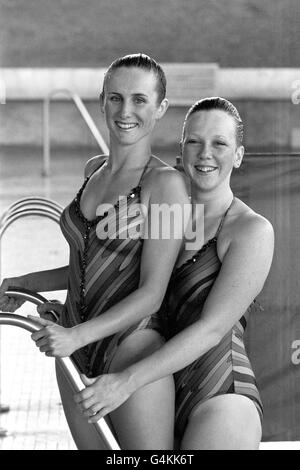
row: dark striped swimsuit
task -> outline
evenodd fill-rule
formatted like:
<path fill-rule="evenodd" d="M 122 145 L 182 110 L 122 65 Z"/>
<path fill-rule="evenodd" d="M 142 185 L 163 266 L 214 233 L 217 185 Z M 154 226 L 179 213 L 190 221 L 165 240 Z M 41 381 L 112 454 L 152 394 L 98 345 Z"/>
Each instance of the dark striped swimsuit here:
<path fill-rule="evenodd" d="M 243 337 L 250 309 L 241 318 L 223 338 L 220 343 L 191 364 L 175 374 L 176 402 L 175 434 L 179 437 L 183 436 L 189 416 L 195 406 L 214 396 L 230 393 L 242 394 L 254 401 L 262 421 L 262 405 L 253 371 L 244 346 Z M 170 338 L 198 320 L 201 316 L 201 311 L 221 268 L 221 264 L 217 252 L 217 239 L 229 208 L 224 215 L 215 236 L 211 239 L 189 260 L 174 270 L 169 285 L 164 308 L 165 316 L 165 335 Z"/>
<path fill-rule="evenodd" d="M 63 327 L 71 327 L 100 315 L 129 295 L 138 288 L 140 276 L 140 264 L 143 241 L 141 236 L 134 238 L 130 235 L 130 227 L 135 227 L 136 213 L 130 214 L 133 205 L 140 203 L 141 182 L 147 167 L 145 168 L 139 182 L 121 202 L 116 204 L 106 213 L 90 221 L 85 218 L 80 209 L 80 203 L 81 195 L 87 183 L 92 175 L 86 178 L 75 199 L 65 209 L 62 214 L 60 223 L 62 231 L 69 245 L 70 251 L 68 288 L 65 309 L 61 322 Z M 120 343 L 133 332 L 142 329 L 150 328 L 161 332 L 158 315 L 154 314 L 127 329 L 88 345 L 75 352 L 72 357 L 80 371 L 91 377 L 108 372 L 112 360 Z M 107 237 L 98 234 L 106 234 L 109 227 L 111 231 Z"/>

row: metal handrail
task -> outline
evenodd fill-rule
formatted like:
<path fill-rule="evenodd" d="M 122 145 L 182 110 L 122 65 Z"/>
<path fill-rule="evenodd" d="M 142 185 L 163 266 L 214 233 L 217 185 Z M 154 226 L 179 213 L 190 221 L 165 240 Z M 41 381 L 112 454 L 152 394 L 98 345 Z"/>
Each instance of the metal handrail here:
<path fill-rule="evenodd" d="M 14 221 L 22 217 L 33 215 L 43 216 L 51 219 L 57 223 L 59 222 L 60 214 L 62 212 L 63 208 L 56 202 L 46 198 L 38 196 L 30 196 L 18 200 L 9 206 L 5 212 L 2 215 L 0 219 L 0 278 L 1 280 L 2 256 L 2 238 L 6 230 Z M 6 435 L 6 431 L 1 429 L 0 430 L 1 436 Z M 51 313 L 56 317 L 55 311 Z"/>
<path fill-rule="evenodd" d="M 6 292 L 6 295 L 22 299 L 26 301 L 29 301 L 34 304 L 38 306 L 48 301 L 43 296 L 38 293 L 36 293 L 24 288 L 15 287 L 11 286 Z M 59 319 L 59 315 L 53 310 L 49 310 L 49 313 L 51 313 L 57 322 Z"/>
<path fill-rule="evenodd" d="M 23 206 L 30 205 L 30 206 L 35 205 L 39 205 L 48 207 L 60 212 L 61 213 L 63 209 L 63 207 L 55 201 L 49 199 L 44 197 L 38 196 L 28 196 L 30 197 L 25 197 L 16 201 L 9 206 L 3 214 L 0 220 L 0 221 L 3 220 L 4 216 L 14 210 Z"/>
<path fill-rule="evenodd" d="M 55 221 L 55 222 L 59 222 L 60 216 L 58 213 L 51 210 L 38 209 L 32 208 L 23 208 L 22 210 L 16 211 L 10 214 L 7 214 L 1 222 L 3 223 L 0 226 L 0 236 L 4 233 L 11 223 L 18 219 L 19 218 L 30 216 L 43 216 L 51 219 Z"/>
<path fill-rule="evenodd" d="M 10 205 L 4 212 L 0 218 L 0 230 L 3 228 L 9 218 L 24 211 L 24 216 L 29 211 L 45 212 L 46 213 L 52 214 L 58 218 L 61 214 L 63 210 L 63 207 L 55 201 L 44 197 L 36 196 L 31 196 L 29 197 L 21 198 Z"/>
<path fill-rule="evenodd" d="M 2 247 L 2 238 L 4 234 L 10 225 L 17 220 L 24 217 L 31 216 L 36 216 L 48 218 L 52 220 L 57 223 L 59 223 L 61 213 L 63 209 L 59 204 L 52 200 L 40 197 L 36 197 L 32 196 L 27 198 L 21 199 L 9 206 L 2 216 L 0 220 L 0 278 L 1 280 Z M 38 207 L 34 207 L 35 205 L 35 201 Z"/>
<path fill-rule="evenodd" d="M 0 279 L 1 277 L 1 245 L 2 237 L 7 229 L 13 222 L 19 218 L 31 215 L 47 217 L 58 223 L 60 218 L 62 207 L 54 201 L 44 198 L 34 196 L 18 200 L 12 204 L 4 213 L 0 221 Z M 82 390 L 83 385 L 78 372 L 75 366 L 70 358 L 56 358 L 57 362 L 62 371 L 76 392 Z M 0 325 L 12 325 L 27 329 L 29 331 L 34 331 L 39 330 L 40 326 L 28 319 L 18 315 L 12 314 L 8 312 L 0 313 Z M 104 443 L 108 450 L 120 450 L 119 446 L 104 418 L 91 425 Z M 6 294 L 26 300 L 38 305 L 48 301 L 42 296 L 34 292 L 24 289 L 10 287 L 6 292 Z M 36 202 L 39 208 L 33 207 Z M 57 319 L 56 312 L 52 312 Z"/>
<path fill-rule="evenodd" d="M 0 325 L 7 325 L 19 327 L 25 329 L 30 332 L 38 331 L 40 329 L 40 325 L 33 321 L 25 317 L 7 312 L 0 313 Z M 69 357 L 65 357 L 63 358 L 56 358 L 56 360 L 64 374 L 64 375 L 70 382 L 76 393 L 77 392 L 81 391 L 84 387 L 79 374 L 75 366 Z M 96 432 L 104 443 L 107 450 L 121 450 L 116 440 L 104 418 L 101 418 L 98 422 L 91 424 Z M 34 303 L 40 305 L 48 300 L 32 292 L 26 291 L 22 294 L 20 290 L 18 292 L 19 296 L 26 300 L 32 301 L 34 298 Z M 8 295 L 16 295 L 16 290 L 9 290 L 5 293 Z"/>
<path fill-rule="evenodd" d="M 99 130 L 95 124 L 93 120 L 86 107 L 81 99 L 78 94 L 68 89 L 55 89 L 50 92 L 46 97 L 43 104 L 43 163 L 42 176 L 50 176 L 50 105 L 50 101 L 53 96 L 59 94 L 63 94 L 71 98 L 75 104 L 81 115 L 98 144 L 101 150 L 105 154 L 109 154 L 109 149 Z"/>

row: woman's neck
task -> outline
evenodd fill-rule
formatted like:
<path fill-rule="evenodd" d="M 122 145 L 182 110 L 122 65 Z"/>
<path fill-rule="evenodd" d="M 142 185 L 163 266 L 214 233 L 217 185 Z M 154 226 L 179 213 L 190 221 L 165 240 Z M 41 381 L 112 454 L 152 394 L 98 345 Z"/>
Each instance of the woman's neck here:
<path fill-rule="evenodd" d="M 127 171 L 132 171 L 140 169 L 145 167 L 151 156 L 151 145 L 134 145 L 122 146 L 112 143 L 110 147 L 109 157 L 107 167 L 108 171 L 109 170 L 113 173 L 119 172 L 120 170 Z"/>
<path fill-rule="evenodd" d="M 229 186 L 226 188 L 219 188 L 216 190 L 209 192 L 210 191 L 205 192 L 201 191 L 197 188 L 192 185 L 191 188 L 191 197 L 192 205 L 194 206 L 198 204 L 204 205 L 204 216 L 208 218 L 209 217 L 216 217 L 220 216 L 224 213 L 231 203 L 233 198 L 233 194 L 231 189 Z"/>

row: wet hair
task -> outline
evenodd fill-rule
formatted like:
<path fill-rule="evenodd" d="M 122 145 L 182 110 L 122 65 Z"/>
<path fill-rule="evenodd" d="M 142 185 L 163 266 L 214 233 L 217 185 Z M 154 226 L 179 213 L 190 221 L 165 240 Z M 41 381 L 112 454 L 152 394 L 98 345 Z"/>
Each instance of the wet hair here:
<path fill-rule="evenodd" d="M 140 53 L 134 54 L 126 55 L 117 59 L 111 63 L 105 74 L 103 84 L 103 88 L 101 94 L 104 95 L 106 82 L 113 72 L 115 70 L 122 67 L 126 67 L 128 68 L 135 67 L 155 74 L 157 82 L 158 102 L 160 103 L 165 98 L 166 94 L 166 77 L 164 72 L 161 66 L 153 59 L 147 55 Z"/>
<path fill-rule="evenodd" d="M 241 118 L 239 113 L 236 108 L 231 102 L 224 98 L 218 97 L 209 97 L 207 98 L 201 99 L 194 103 L 186 115 L 183 127 L 183 134 L 182 141 L 185 133 L 185 129 L 187 121 L 191 115 L 199 111 L 221 110 L 232 117 L 233 117 L 236 125 L 236 140 L 238 145 L 242 145 L 244 129 L 243 122 Z"/>

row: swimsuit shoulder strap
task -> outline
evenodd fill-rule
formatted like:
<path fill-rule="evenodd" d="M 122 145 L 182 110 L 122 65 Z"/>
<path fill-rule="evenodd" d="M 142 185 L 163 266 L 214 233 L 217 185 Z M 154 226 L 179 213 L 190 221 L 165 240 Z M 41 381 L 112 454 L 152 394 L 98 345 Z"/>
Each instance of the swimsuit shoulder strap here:
<path fill-rule="evenodd" d="M 233 203 L 235 198 L 233 196 L 233 198 L 229 206 L 223 215 L 217 230 L 215 235 L 214 239 L 218 239 L 217 238 L 222 228 L 227 214 L 232 206 Z"/>
<path fill-rule="evenodd" d="M 86 186 L 86 185 L 94 173 L 102 167 L 106 161 L 107 160 L 105 160 L 101 162 L 100 165 L 95 168 L 90 174 L 85 177 L 84 181 L 77 194 L 77 199 L 80 199 L 81 197 L 81 195 L 84 190 Z"/>
<path fill-rule="evenodd" d="M 140 187 L 141 187 L 143 179 L 149 167 L 150 161 L 152 157 L 152 155 L 148 160 L 145 166 L 141 175 L 137 186 Z"/>
<path fill-rule="evenodd" d="M 104 159 L 104 160 L 100 162 L 100 164 L 95 167 L 97 168 L 94 168 L 90 174 L 84 179 L 89 180 L 95 172 L 99 170 L 107 161 L 107 159 Z"/>

